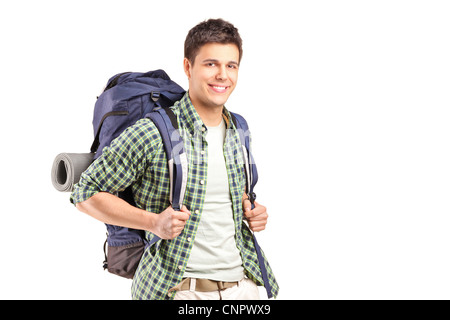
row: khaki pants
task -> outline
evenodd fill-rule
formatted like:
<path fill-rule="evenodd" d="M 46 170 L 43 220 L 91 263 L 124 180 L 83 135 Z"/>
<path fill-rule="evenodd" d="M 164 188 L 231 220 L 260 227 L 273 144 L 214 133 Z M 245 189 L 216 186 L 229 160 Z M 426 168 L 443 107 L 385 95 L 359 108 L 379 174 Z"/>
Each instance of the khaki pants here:
<path fill-rule="evenodd" d="M 256 284 L 252 280 L 245 278 L 238 282 L 238 284 L 230 288 L 222 290 L 218 290 L 207 292 L 201 292 L 195 290 L 196 279 L 190 279 L 190 286 L 189 290 L 177 291 L 175 295 L 174 300 L 260 300 L 259 291 Z"/>

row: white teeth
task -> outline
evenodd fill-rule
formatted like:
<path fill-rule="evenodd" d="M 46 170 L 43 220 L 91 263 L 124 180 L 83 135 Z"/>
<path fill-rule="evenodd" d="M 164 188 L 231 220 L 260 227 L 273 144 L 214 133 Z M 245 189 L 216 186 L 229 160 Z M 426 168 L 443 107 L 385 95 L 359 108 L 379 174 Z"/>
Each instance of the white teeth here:
<path fill-rule="evenodd" d="M 220 90 L 224 90 L 227 88 L 225 87 L 213 86 L 213 88 Z"/>

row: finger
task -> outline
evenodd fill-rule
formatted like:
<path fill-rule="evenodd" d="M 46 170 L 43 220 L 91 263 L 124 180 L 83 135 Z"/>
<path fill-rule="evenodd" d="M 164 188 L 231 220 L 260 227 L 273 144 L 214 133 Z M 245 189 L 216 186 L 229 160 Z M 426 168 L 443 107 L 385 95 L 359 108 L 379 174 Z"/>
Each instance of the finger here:
<path fill-rule="evenodd" d="M 172 228 L 170 238 L 173 239 L 181 234 L 184 228 L 184 224 L 183 226 L 179 226 L 175 227 Z"/>
<path fill-rule="evenodd" d="M 267 222 L 268 221 L 251 221 L 250 223 L 249 221 L 249 226 L 252 231 L 256 232 L 264 230 L 266 226 Z"/>
<path fill-rule="evenodd" d="M 186 224 L 186 221 L 182 220 L 174 220 L 172 226 L 172 230 L 178 230 L 183 229 Z"/>
<path fill-rule="evenodd" d="M 184 212 L 190 215 L 191 213 L 187 208 L 185 205 L 183 205 L 180 211 Z"/>
<path fill-rule="evenodd" d="M 267 214 L 266 207 L 261 205 L 256 202 L 255 201 L 255 206 L 253 210 L 252 211 L 252 216 L 257 217 L 255 216 L 263 215 L 267 216 Z"/>
<path fill-rule="evenodd" d="M 190 212 L 177 211 L 172 214 L 172 218 L 175 219 L 182 221 L 186 221 L 188 220 L 190 216 Z"/>
<path fill-rule="evenodd" d="M 181 233 L 182 232 L 175 232 L 171 234 L 168 238 L 170 240 L 172 240 L 179 236 Z"/>
<path fill-rule="evenodd" d="M 245 217 L 249 220 L 251 220 L 263 218 L 264 217 L 258 217 L 262 214 L 254 209 L 251 209 L 253 210 L 247 211 L 245 213 Z"/>
<path fill-rule="evenodd" d="M 265 211 L 266 209 L 266 207 L 262 205 L 261 206 L 258 202 L 254 201 L 254 210 L 256 209 L 258 211 Z"/>
<path fill-rule="evenodd" d="M 259 219 L 263 219 L 267 217 L 267 212 L 266 212 L 264 207 L 255 207 L 254 209 L 245 212 L 245 216 L 249 219 L 255 219 L 255 218 Z"/>
<path fill-rule="evenodd" d="M 246 218 L 250 221 L 267 221 L 268 217 L 268 214 L 266 213 L 261 213 L 263 214 L 254 215 L 248 218 Z"/>
<path fill-rule="evenodd" d="M 250 229 L 254 232 L 259 232 L 265 230 L 265 226 L 261 226 L 263 227 L 258 227 L 252 228 Z"/>
<path fill-rule="evenodd" d="M 184 227 L 185 226 L 179 226 L 175 228 L 174 228 L 173 232 L 179 235 L 183 231 Z"/>
<path fill-rule="evenodd" d="M 245 211 L 244 214 L 247 219 L 251 219 L 254 215 L 254 214 L 253 210 L 247 210 L 249 211 Z"/>

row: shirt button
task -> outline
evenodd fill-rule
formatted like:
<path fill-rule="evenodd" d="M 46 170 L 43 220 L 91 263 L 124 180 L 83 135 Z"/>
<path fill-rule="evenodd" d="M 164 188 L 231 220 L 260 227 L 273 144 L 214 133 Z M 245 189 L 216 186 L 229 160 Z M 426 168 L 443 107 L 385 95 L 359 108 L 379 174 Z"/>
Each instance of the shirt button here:
<path fill-rule="evenodd" d="M 201 155 L 204 155 L 206 153 L 204 152 L 206 151 L 202 150 L 200 151 Z"/>
<path fill-rule="evenodd" d="M 203 185 L 204 185 L 204 180 L 200 180 L 200 184 Z"/>
<path fill-rule="evenodd" d="M 182 264 L 181 266 L 180 264 L 178 267 L 179 270 L 182 270 L 183 268 Z"/>
<path fill-rule="evenodd" d="M 203 132 L 207 131 L 206 130 L 205 126 L 204 128 L 203 126 L 201 130 L 203 131 L 201 132 Z"/>
<path fill-rule="evenodd" d="M 198 209 L 194 211 L 196 213 L 194 214 L 199 214 L 199 210 Z"/>
<path fill-rule="evenodd" d="M 191 242 L 192 238 L 190 237 L 188 237 L 187 240 L 189 242 Z"/>

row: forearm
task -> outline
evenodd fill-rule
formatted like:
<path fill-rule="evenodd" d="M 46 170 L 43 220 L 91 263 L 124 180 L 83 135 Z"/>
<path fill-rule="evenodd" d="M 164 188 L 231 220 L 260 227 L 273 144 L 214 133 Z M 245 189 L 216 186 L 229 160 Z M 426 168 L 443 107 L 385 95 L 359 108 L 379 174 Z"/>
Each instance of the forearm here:
<path fill-rule="evenodd" d="M 155 213 L 151 213 L 133 206 L 118 197 L 106 192 L 99 192 L 90 198 L 82 202 L 76 204 L 77 209 L 91 216 L 96 219 L 105 223 L 120 226 L 142 230 L 154 231 L 156 215 Z"/>

